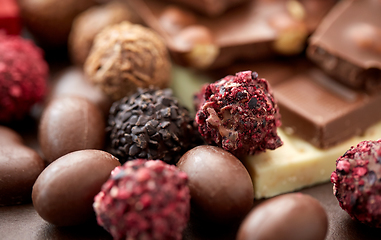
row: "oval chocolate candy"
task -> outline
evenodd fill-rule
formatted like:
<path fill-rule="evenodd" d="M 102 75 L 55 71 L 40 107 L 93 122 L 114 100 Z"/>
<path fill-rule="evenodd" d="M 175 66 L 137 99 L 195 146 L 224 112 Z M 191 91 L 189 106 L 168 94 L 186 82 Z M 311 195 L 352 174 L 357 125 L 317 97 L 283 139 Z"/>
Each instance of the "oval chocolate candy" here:
<path fill-rule="evenodd" d="M 302 239 L 305 240 L 324 240 L 327 232 L 328 224 L 327 216 L 324 209 L 317 200 L 310 196 L 300 193 L 290 193 L 267 200 L 253 209 L 243 221 L 239 229 L 237 236 L 237 240 L 253 240 L 257 239 L 286 240 Z"/>
<path fill-rule="evenodd" d="M 234 156 L 230 153 L 218 147 L 205 145 L 194 148 L 185 153 L 180 159 L 177 165 L 180 169 L 188 174 L 190 192 L 191 194 L 191 207 L 192 211 L 196 216 L 219 222 L 228 222 L 243 218 L 249 212 L 252 207 L 254 199 L 254 194 L 253 185 L 249 174 L 243 164 Z"/>
<path fill-rule="evenodd" d="M 53 162 L 41 173 L 33 187 L 32 198 L 34 207 L 39 215 L 47 221 L 55 225 L 62 226 L 77 225 L 85 222 L 93 217 L 95 220 L 95 215 L 92 206 L 96 194 L 101 190 L 101 186 L 106 182 L 114 168 L 120 165 L 118 159 L 106 152 L 99 150 L 80 150 L 65 155 Z"/>
<path fill-rule="evenodd" d="M 47 162 L 51 163 L 58 158 L 68 153 L 79 150 L 90 149 L 102 149 L 104 144 L 105 130 L 105 122 L 102 113 L 94 104 L 83 98 L 71 96 L 65 96 L 54 99 L 50 102 L 44 111 L 39 126 L 39 141 L 41 149 Z"/>

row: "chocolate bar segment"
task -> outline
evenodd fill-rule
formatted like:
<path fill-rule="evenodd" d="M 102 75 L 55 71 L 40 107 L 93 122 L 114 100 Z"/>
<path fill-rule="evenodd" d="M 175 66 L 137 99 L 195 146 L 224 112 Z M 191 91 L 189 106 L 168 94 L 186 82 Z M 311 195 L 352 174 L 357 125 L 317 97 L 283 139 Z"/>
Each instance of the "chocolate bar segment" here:
<path fill-rule="evenodd" d="M 238 59 L 246 60 L 251 59 L 263 59 L 281 54 L 288 55 L 299 54 L 305 47 L 305 42 L 307 35 L 314 31 L 323 16 L 334 4 L 337 0 L 311 0 L 307 1 L 261 0 L 251 1 L 231 9 L 222 15 L 214 18 L 209 18 L 184 9 L 179 5 L 173 5 L 169 6 L 163 2 L 151 0 L 129 0 L 131 5 L 146 23 L 150 27 L 156 30 L 164 39 L 175 61 L 180 64 L 200 69 L 210 69 L 228 66 Z"/>
<path fill-rule="evenodd" d="M 303 139 L 320 148 L 327 148 L 335 145 L 353 136 L 360 135 L 370 126 L 381 120 L 381 92 L 373 94 L 369 94 L 362 91 L 355 91 L 328 77 L 321 71 L 317 69 L 313 69 L 307 71 L 279 84 L 274 87 L 274 95 L 278 102 L 282 119 L 282 127 L 289 133 L 295 134 Z"/>
<path fill-rule="evenodd" d="M 171 2 L 183 4 L 184 6 L 189 7 L 207 16 L 214 17 L 220 15 L 232 7 L 236 6 L 245 2 L 247 2 L 250 0 L 170 0 Z"/>
<path fill-rule="evenodd" d="M 353 0 L 343 0 L 334 7 L 326 17 L 310 39 L 310 43 L 307 52 L 309 58 L 316 62 L 323 70 L 343 83 L 355 88 L 361 88 L 370 91 L 376 91 L 381 89 L 381 1 L 377 0 L 363 0 L 359 1 Z"/>

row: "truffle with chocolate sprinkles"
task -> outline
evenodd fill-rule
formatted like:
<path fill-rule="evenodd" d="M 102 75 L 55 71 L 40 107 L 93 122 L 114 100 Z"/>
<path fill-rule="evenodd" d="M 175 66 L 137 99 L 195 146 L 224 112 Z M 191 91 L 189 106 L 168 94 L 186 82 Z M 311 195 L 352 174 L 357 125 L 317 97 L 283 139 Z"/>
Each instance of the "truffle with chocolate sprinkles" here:
<path fill-rule="evenodd" d="M 203 87 L 200 93 L 196 94 L 194 101 L 197 109 L 196 120 L 199 131 L 209 144 L 215 144 L 230 152 L 238 157 L 248 154 L 252 155 L 270 149 L 275 149 L 283 144 L 277 133 L 277 129 L 281 124 L 279 110 L 269 85 L 265 79 L 259 78 L 257 72 L 245 71 L 237 73 L 235 76 L 229 75 L 216 82 Z"/>
<path fill-rule="evenodd" d="M 336 164 L 336 169 L 331 175 L 331 181 L 334 185 L 334 194 L 338 200 L 340 205 L 351 217 L 353 219 L 373 227 L 381 228 L 381 143 L 381 139 L 374 141 L 362 141 L 357 146 L 353 146 L 342 156 L 337 159 Z"/>
<path fill-rule="evenodd" d="M 187 109 L 179 105 L 177 100 L 173 97 L 171 89 L 167 88 L 162 90 L 152 87 L 144 89 L 139 88 L 137 92 L 131 96 L 127 97 L 115 102 L 110 109 L 107 131 L 109 135 L 110 143 L 110 151 L 123 162 L 137 158 L 152 159 L 159 159 L 169 163 L 174 164 L 178 161 L 182 154 L 191 148 L 201 143 L 201 138 Z"/>

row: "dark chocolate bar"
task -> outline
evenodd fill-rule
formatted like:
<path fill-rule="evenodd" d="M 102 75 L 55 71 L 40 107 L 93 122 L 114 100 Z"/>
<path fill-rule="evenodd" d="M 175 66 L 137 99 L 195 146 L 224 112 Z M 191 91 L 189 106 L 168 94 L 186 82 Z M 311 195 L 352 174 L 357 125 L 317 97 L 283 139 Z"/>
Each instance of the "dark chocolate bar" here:
<path fill-rule="evenodd" d="M 209 69 L 227 66 L 238 59 L 262 59 L 281 54 L 291 55 L 300 53 L 304 48 L 307 35 L 313 32 L 326 12 L 335 4 L 336 0 L 303 0 L 297 1 L 271 0 L 261 0 L 251 1 L 231 9 L 222 15 L 214 18 L 205 17 L 186 10 L 177 5 L 168 5 L 161 1 L 149 0 L 130 0 L 129 2 L 146 24 L 157 31 L 164 39 L 175 61 L 179 64 L 201 69 Z"/>
<path fill-rule="evenodd" d="M 370 94 L 363 91 L 358 91 L 351 89 L 327 76 L 320 70 L 314 68 L 274 86 L 274 95 L 278 102 L 282 119 L 282 127 L 289 133 L 294 134 L 320 148 L 328 148 L 353 136 L 361 134 L 370 126 L 381 120 L 381 92 Z"/>
<path fill-rule="evenodd" d="M 230 8 L 249 1 L 250 0 L 170 0 L 171 2 L 183 4 L 184 6 L 189 7 L 203 14 L 208 16 L 213 17 L 220 15 L 226 11 Z"/>
<path fill-rule="evenodd" d="M 312 36 L 307 51 L 309 58 L 316 62 L 325 72 L 351 87 L 365 89 L 369 91 L 376 91 L 381 89 L 381 1 L 377 0 L 343 0 L 332 9 Z"/>

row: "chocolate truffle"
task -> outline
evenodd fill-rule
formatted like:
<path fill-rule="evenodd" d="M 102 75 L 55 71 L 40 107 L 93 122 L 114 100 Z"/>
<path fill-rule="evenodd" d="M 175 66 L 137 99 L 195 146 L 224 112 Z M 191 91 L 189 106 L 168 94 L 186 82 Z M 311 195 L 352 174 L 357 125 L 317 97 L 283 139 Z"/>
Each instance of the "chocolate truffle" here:
<path fill-rule="evenodd" d="M 317 200 L 307 195 L 300 193 L 291 193 L 276 197 L 275 197 L 262 203 L 254 208 L 243 221 L 239 229 L 237 236 L 237 240 L 267 239 L 276 240 L 292 240 L 296 239 L 311 240 L 323 240 L 325 239 L 328 227 L 328 223 L 327 216 L 324 209 Z"/>
<path fill-rule="evenodd" d="M 39 141 L 41 149 L 45 157 L 45 160 L 49 163 L 66 154 L 74 151 L 88 149 L 102 149 L 104 144 L 105 128 L 105 123 L 104 118 L 101 112 L 94 104 L 83 98 L 72 96 L 65 96 L 63 97 L 57 98 L 50 102 L 43 112 L 39 126 L 38 133 Z"/>
<path fill-rule="evenodd" d="M 357 146 L 353 146 L 340 157 L 336 161 L 336 169 L 331 176 L 331 181 L 334 185 L 334 194 L 338 200 L 340 205 L 351 217 L 353 219 L 373 227 L 381 228 L 381 214 L 380 210 L 381 206 L 381 184 L 379 180 L 381 177 L 381 138 L 377 141 L 366 141 L 360 142 Z"/>
<path fill-rule="evenodd" d="M 74 18 L 80 13 L 90 7 L 96 4 L 95 0 L 52 0 L 18 0 L 18 2 L 23 22 L 39 43 L 45 46 L 50 47 L 62 46 L 66 44 Z"/>
<path fill-rule="evenodd" d="M 178 101 L 173 97 L 171 89 L 166 89 L 162 90 L 153 88 L 141 89 L 139 88 L 137 93 L 115 102 L 110 109 L 107 131 L 109 134 L 111 145 L 110 151 L 122 161 L 131 160 L 138 158 L 153 159 L 159 159 L 172 164 L 177 162 L 181 155 L 201 141 L 193 120 L 190 116 L 187 109 L 179 105 Z"/>
<path fill-rule="evenodd" d="M 171 66 L 168 52 L 162 39 L 153 31 L 140 25 L 127 22 L 122 23 L 107 27 L 97 35 L 90 53 L 84 65 L 84 69 L 90 81 L 101 89 L 115 100 L 120 99 L 135 92 L 138 87 L 147 87 L 152 85 L 163 88 L 169 85 Z"/>
<path fill-rule="evenodd" d="M 198 218 L 222 223 L 226 223 L 241 219 L 249 212 L 252 207 L 254 199 L 254 194 L 253 185 L 249 174 L 243 164 L 234 156 L 230 153 L 218 147 L 206 145 L 201 145 L 190 150 L 182 156 L 177 164 L 178 168 L 188 174 L 190 192 L 191 194 L 191 209 L 193 214 Z"/>
<path fill-rule="evenodd" d="M 43 57 L 42 51 L 34 45 L 34 43 L 28 40 L 25 40 L 18 36 L 13 36 L 3 35 L 0 31 L 0 122 L 8 122 L 12 120 L 18 120 L 27 115 L 33 104 L 39 101 L 44 97 L 46 90 L 46 82 L 48 75 L 48 67 Z"/>
<path fill-rule="evenodd" d="M 112 1 L 112 2 L 99 6 L 94 6 L 78 15 L 74 20 L 69 37 L 69 41 L 68 45 L 72 61 L 78 65 L 83 65 L 89 53 L 96 35 L 106 27 L 124 21 L 128 21 L 132 23 L 139 23 L 140 21 L 139 17 L 132 11 L 130 9 L 126 3 L 119 1 Z"/>
<path fill-rule="evenodd" d="M 214 83 L 208 85 L 202 88 L 200 93 L 196 95 L 196 106 L 198 109 L 196 116 L 199 131 L 209 144 L 215 144 L 239 157 L 249 154 L 254 154 L 265 151 L 267 149 L 275 149 L 283 144 L 277 133 L 277 129 L 281 124 L 279 110 L 268 82 L 262 78 L 258 78 L 257 72 L 246 71 L 237 73 L 235 76 L 229 75 Z"/>
<path fill-rule="evenodd" d="M 43 161 L 36 151 L 28 147 L 24 146 L 21 136 L 9 128 L 0 126 L 0 206 L 7 205 L 21 204 L 31 200 L 32 187 L 37 178 L 44 168 L 45 166 Z"/>
<path fill-rule="evenodd" d="M 68 67 L 58 74 L 54 80 L 50 90 L 50 94 L 48 96 L 48 101 L 58 97 L 65 96 L 75 96 L 82 97 L 88 100 L 99 107 L 99 109 L 103 112 L 105 116 L 108 116 L 109 110 L 112 104 L 112 100 L 103 92 L 87 81 L 81 68 L 77 67 Z"/>
<path fill-rule="evenodd" d="M 121 167 L 116 168 L 113 172 L 109 180 L 102 186 L 102 190 L 96 197 L 93 205 L 97 216 L 98 224 L 104 227 L 116 239 L 182 239 L 182 233 L 186 225 L 189 218 L 190 197 L 187 182 L 187 175 L 179 170 L 175 166 L 166 164 L 159 160 L 148 160 L 138 159 L 126 163 Z"/>
<path fill-rule="evenodd" d="M 94 197 L 100 190 L 102 186 L 107 180 L 115 167 L 120 166 L 118 159 L 106 152 L 98 150 L 82 150 L 70 153 L 61 157 L 51 164 L 40 174 L 33 187 L 32 197 L 34 208 L 41 217 L 54 225 L 63 226 L 75 225 L 83 223 L 95 216 L 92 206 Z"/>

